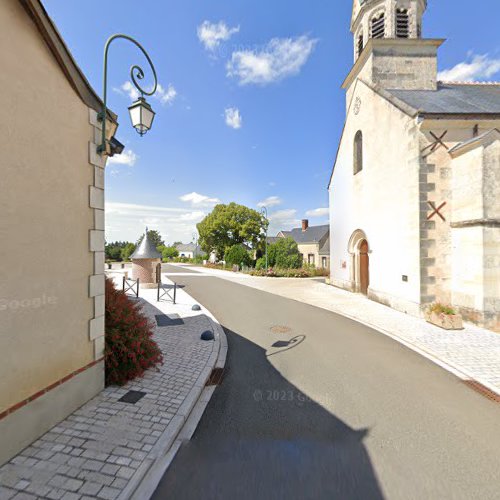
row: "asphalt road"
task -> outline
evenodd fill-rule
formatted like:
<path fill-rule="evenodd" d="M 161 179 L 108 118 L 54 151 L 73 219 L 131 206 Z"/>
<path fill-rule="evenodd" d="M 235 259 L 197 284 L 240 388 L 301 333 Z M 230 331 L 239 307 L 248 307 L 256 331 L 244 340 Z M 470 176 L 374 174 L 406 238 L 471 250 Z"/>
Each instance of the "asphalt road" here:
<path fill-rule="evenodd" d="M 180 276 L 175 280 L 185 286 L 185 290 L 212 311 L 224 327 L 228 337 L 229 351 L 225 378 L 214 394 L 192 440 L 183 445 L 158 487 L 153 499 L 378 499 L 498 499 L 500 495 L 500 406 L 471 390 L 455 377 L 396 342 L 358 323 L 328 311 L 217 278 L 198 276 Z M 274 325 L 291 328 L 287 333 L 272 333 Z M 168 272 L 177 272 L 176 267 L 168 266 Z"/>

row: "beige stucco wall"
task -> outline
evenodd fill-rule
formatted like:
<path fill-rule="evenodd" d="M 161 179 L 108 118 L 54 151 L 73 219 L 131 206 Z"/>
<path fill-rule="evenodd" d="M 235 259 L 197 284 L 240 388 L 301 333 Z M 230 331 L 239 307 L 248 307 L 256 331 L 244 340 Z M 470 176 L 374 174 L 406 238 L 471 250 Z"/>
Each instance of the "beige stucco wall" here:
<path fill-rule="evenodd" d="M 308 257 L 311 253 L 314 257 L 314 264 L 316 267 L 320 267 L 319 246 L 320 245 L 312 243 L 313 244 L 298 244 L 298 248 L 299 252 L 303 255 L 303 259 L 304 263 L 308 264 Z"/>
<path fill-rule="evenodd" d="M 417 128 L 414 121 L 387 102 L 362 82 L 358 82 L 353 98 L 359 98 L 362 104 L 357 116 L 352 108 L 347 120 L 330 188 L 331 279 L 333 284 L 353 290 L 353 260 L 348 248 L 351 236 L 358 228 L 365 232 L 370 248 L 370 293 L 373 298 L 409 312 L 417 312 L 420 299 L 419 266 L 419 199 L 418 182 L 419 174 Z M 359 129 L 363 134 L 363 171 L 353 176 L 353 150 L 354 136 Z M 407 283 L 402 280 L 402 275 L 408 276 Z"/>
<path fill-rule="evenodd" d="M 89 298 L 89 276 L 94 274 L 94 255 L 89 248 L 89 230 L 95 227 L 94 212 L 89 206 L 89 186 L 94 183 L 94 167 L 89 164 L 89 142 L 95 132 L 89 122 L 89 110 L 74 91 L 39 34 L 17 0 L 3 0 L 0 4 L 0 83 L 4 97 L 0 130 L 1 172 L 0 195 L 0 256 L 1 268 L 0 291 L 0 412 L 95 360 L 94 346 L 89 337 L 89 322 L 94 316 L 94 299 Z"/>
<path fill-rule="evenodd" d="M 491 142 L 480 144 L 454 158 L 452 162 L 453 184 L 452 236 L 453 240 L 452 293 L 452 302 L 466 318 L 493 329 L 500 330 L 500 226 L 500 199 L 498 195 L 500 188 L 500 140 L 493 138 Z M 491 227 L 496 222 L 497 227 Z"/>

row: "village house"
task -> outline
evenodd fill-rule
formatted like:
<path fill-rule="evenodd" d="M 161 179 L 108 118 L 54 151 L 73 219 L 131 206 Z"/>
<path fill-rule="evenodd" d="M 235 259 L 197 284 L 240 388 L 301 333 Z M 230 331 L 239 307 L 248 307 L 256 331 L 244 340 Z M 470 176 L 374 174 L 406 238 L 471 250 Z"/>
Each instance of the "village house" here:
<path fill-rule="evenodd" d="M 351 27 L 354 39 L 354 64 L 343 84 L 346 94 L 346 120 L 330 183 L 331 282 L 338 287 L 365 294 L 372 299 L 413 315 L 420 315 L 429 304 L 436 302 L 453 305 L 466 319 L 500 332 L 500 152 L 500 84 L 439 82 L 437 72 L 437 51 L 445 40 L 422 38 L 422 19 L 428 3 L 424 0 L 354 0 Z"/>
<path fill-rule="evenodd" d="M 1 162 L 0 211 L 2 215 L 0 233 L 0 258 L 2 265 L 0 284 L 0 350 L 2 357 L 0 368 L 0 465 L 102 390 L 104 385 L 104 158 L 97 154 L 101 128 L 97 115 L 102 108 L 101 101 L 79 69 L 54 25 L 39 0 L 1 0 L 0 5 L 0 84 L 5 95 L 0 137 Z M 123 148 L 113 137 L 117 127 L 116 118 L 110 111 L 107 117 L 108 138 L 113 152 Z"/>
<path fill-rule="evenodd" d="M 293 229 L 289 231 L 280 231 L 276 237 L 281 238 L 291 237 L 296 242 L 304 263 L 319 268 L 328 269 L 330 264 L 330 229 L 329 225 L 309 226 L 309 219 L 303 219 L 301 227 Z"/>
<path fill-rule="evenodd" d="M 194 259 L 196 256 L 201 255 L 201 248 L 194 243 L 191 243 L 187 244 L 179 244 L 175 247 L 178 252 L 180 257 L 186 257 L 184 258 Z"/>

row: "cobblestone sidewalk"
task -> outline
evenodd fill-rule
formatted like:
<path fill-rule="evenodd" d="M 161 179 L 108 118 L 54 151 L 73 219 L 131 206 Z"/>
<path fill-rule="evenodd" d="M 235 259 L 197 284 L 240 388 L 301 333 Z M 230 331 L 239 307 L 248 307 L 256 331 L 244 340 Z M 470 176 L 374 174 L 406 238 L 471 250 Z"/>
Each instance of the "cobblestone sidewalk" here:
<path fill-rule="evenodd" d="M 176 438 L 201 395 L 208 377 L 225 347 L 225 338 L 221 328 L 211 318 L 207 311 L 194 312 L 190 309 L 194 303 L 190 296 L 180 289 L 177 295 L 178 303 L 156 302 L 156 290 L 141 290 L 143 310 L 155 325 L 155 314 L 179 315 L 170 326 L 155 328 L 154 337 L 164 354 L 164 365 L 157 370 L 149 370 L 144 377 L 122 387 L 109 387 L 0 468 L 0 500 L 24 500 L 40 498 L 74 500 L 95 498 L 108 500 L 130 498 L 141 481 L 158 458 L 164 456 Z M 146 392 L 145 396 L 135 404 L 118 402 L 130 390 Z M 200 334 L 206 330 L 213 330 L 216 341 L 201 341 Z"/>
<path fill-rule="evenodd" d="M 405 314 L 370 300 L 361 295 L 348 292 L 313 279 L 271 278 L 254 277 L 239 273 L 196 267 L 190 267 L 206 276 L 215 276 L 332 311 L 348 317 L 367 325 L 397 340 L 427 357 L 462 378 L 475 380 L 500 395 L 500 334 L 466 323 L 462 331 L 447 331 L 428 323 L 422 319 Z"/>

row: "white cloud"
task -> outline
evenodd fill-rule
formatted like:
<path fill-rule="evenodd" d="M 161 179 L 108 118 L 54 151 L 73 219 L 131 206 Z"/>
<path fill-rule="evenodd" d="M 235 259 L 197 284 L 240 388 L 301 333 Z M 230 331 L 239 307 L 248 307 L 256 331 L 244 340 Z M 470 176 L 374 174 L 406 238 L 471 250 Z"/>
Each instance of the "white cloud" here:
<path fill-rule="evenodd" d="M 107 164 L 110 165 L 110 164 L 121 165 L 134 166 L 138 158 L 138 156 L 132 150 L 128 149 L 121 154 L 113 156 L 108 159 Z"/>
<path fill-rule="evenodd" d="M 329 214 L 329 208 L 318 208 L 316 209 L 310 210 L 306 212 L 306 215 L 310 217 L 321 217 L 328 216 Z"/>
<path fill-rule="evenodd" d="M 282 230 L 288 230 L 299 225 L 301 221 L 296 218 L 297 210 L 295 209 L 282 209 L 284 210 L 279 210 L 272 213 L 269 216 L 270 223 L 269 234 L 277 233 Z"/>
<path fill-rule="evenodd" d="M 155 93 L 152 97 L 160 101 L 161 104 L 166 105 L 171 105 L 178 95 L 177 91 L 171 82 L 165 89 L 159 82 Z M 126 81 L 118 88 L 114 88 L 113 90 L 118 93 L 123 95 L 127 95 L 133 101 L 137 100 L 140 95 L 139 91 L 135 87 L 130 81 Z"/>
<path fill-rule="evenodd" d="M 206 207 L 211 207 L 221 202 L 218 198 L 213 198 L 194 192 L 183 195 L 180 198 L 181 201 L 188 202 L 193 206 Z"/>
<path fill-rule="evenodd" d="M 225 121 L 227 126 L 236 130 L 241 128 L 242 126 L 242 117 L 240 113 L 239 109 L 230 107 L 232 108 L 226 108 L 225 111 Z"/>
<path fill-rule="evenodd" d="M 500 57 L 491 57 L 488 55 L 474 55 L 470 54 L 467 60 L 460 63 L 452 68 L 441 71 L 438 75 L 438 79 L 442 81 L 477 81 L 488 80 L 500 73 Z"/>
<path fill-rule="evenodd" d="M 206 49 L 212 52 L 220 46 L 222 42 L 229 40 L 233 35 L 239 32 L 240 26 L 231 28 L 227 26 L 225 22 L 221 21 L 217 23 L 210 23 L 209 21 L 205 21 L 197 28 L 197 34 L 200 41 Z"/>
<path fill-rule="evenodd" d="M 271 196 L 263 200 L 256 205 L 259 207 L 266 207 L 268 208 L 279 205 L 283 202 L 282 201 L 278 196 Z"/>
<path fill-rule="evenodd" d="M 157 91 L 155 95 L 163 105 L 171 105 L 177 96 L 177 91 L 173 85 L 169 84 L 165 90 L 159 83 L 158 86 Z"/>
<path fill-rule="evenodd" d="M 227 64 L 227 76 L 237 78 L 241 85 L 252 84 L 259 84 L 264 85 L 278 81 L 290 76 L 298 74 L 308 59 L 315 47 L 317 40 L 304 35 L 296 38 L 272 39 L 261 51 L 244 50 L 234 52 Z"/>
<path fill-rule="evenodd" d="M 137 100 L 139 96 L 139 92 L 138 91 L 135 87 L 130 81 L 127 81 L 123 83 L 119 89 L 116 88 L 114 89 L 116 92 L 128 95 L 131 100 Z"/>
<path fill-rule="evenodd" d="M 186 243 L 191 242 L 193 232 L 196 231 L 196 224 L 202 220 L 207 214 L 202 210 L 196 209 L 172 207 L 154 206 L 114 202 L 107 202 L 105 206 L 106 214 L 106 241 L 122 240 L 135 242 L 144 231 L 145 227 L 158 230 L 166 242 L 182 241 Z"/>

